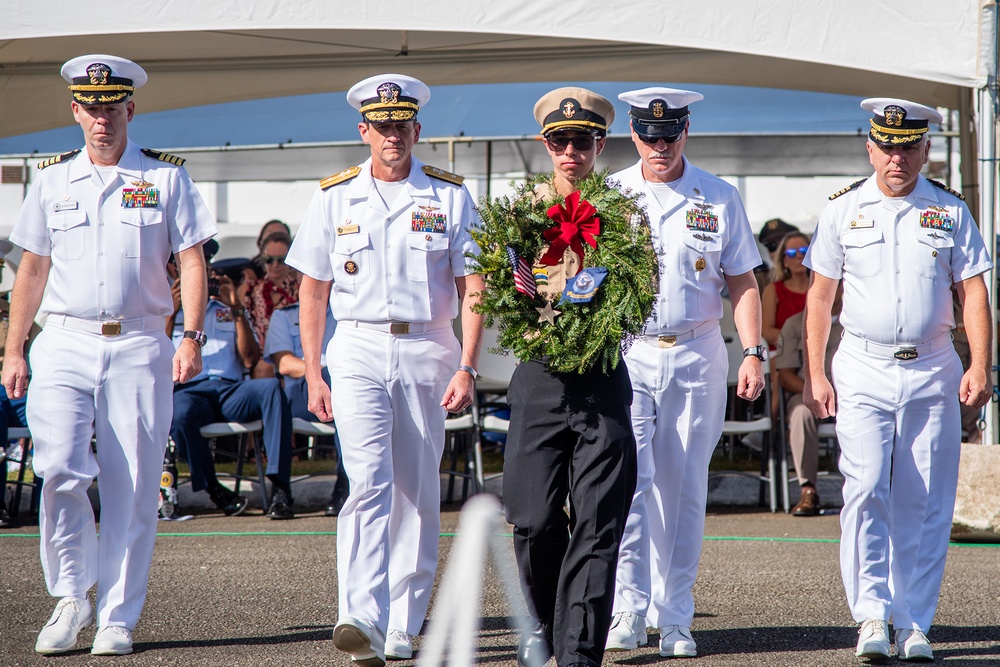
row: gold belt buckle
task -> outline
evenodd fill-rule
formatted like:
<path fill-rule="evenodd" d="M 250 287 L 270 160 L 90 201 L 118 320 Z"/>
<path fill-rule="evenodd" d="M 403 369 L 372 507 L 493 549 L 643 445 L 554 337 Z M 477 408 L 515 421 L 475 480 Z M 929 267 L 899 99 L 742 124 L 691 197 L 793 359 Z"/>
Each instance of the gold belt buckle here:
<path fill-rule="evenodd" d="M 396 335 L 405 334 L 409 334 L 409 328 L 410 324 L 407 322 L 392 322 L 390 325 L 390 333 Z"/>
<path fill-rule="evenodd" d="M 658 347 L 663 348 L 672 348 L 676 344 L 677 340 L 677 336 L 673 335 L 666 336 L 658 336 Z"/>
<path fill-rule="evenodd" d="M 116 321 L 106 322 L 102 323 L 101 335 L 105 336 L 116 336 L 121 334 L 121 323 Z"/>

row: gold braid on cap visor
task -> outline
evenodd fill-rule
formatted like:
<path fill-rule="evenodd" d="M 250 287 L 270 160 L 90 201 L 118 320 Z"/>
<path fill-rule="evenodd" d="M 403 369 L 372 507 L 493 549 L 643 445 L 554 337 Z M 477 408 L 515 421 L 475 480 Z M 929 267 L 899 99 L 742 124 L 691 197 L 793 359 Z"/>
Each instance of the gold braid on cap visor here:
<path fill-rule="evenodd" d="M 919 141 L 925 133 L 929 131 L 929 127 L 908 129 L 894 128 L 889 128 L 878 125 L 874 119 L 870 119 L 871 128 L 870 133 L 875 140 L 880 142 L 898 144 L 913 143 Z"/>
<path fill-rule="evenodd" d="M 580 120 L 566 120 L 547 124 L 541 129 L 541 134 L 545 135 L 552 131 L 566 127 L 591 127 L 599 130 L 603 132 L 607 131 L 607 125 L 590 121 Z"/>

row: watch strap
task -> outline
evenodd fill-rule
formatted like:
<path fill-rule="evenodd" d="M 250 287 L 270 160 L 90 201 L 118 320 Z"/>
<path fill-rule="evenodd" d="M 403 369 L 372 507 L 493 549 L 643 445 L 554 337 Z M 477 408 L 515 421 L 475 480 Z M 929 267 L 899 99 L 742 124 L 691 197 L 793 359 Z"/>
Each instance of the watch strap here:
<path fill-rule="evenodd" d="M 463 371 L 467 373 L 473 377 L 473 379 L 478 379 L 478 372 L 472 367 L 468 365 L 460 365 L 458 368 L 459 371 Z"/>

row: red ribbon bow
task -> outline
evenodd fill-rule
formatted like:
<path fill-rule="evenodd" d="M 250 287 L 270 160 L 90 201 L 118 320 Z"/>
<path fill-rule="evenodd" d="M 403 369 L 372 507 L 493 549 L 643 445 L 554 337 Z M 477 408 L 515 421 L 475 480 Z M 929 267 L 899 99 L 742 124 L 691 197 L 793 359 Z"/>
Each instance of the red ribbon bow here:
<path fill-rule="evenodd" d="M 584 257 L 583 240 L 594 249 L 597 245 L 596 237 L 600 230 L 600 219 L 596 216 L 597 209 L 586 200 L 581 200 L 579 191 L 575 191 L 566 198 L 563 205 L 558 204 L 548 209 L 547 216 L 557 223 L 557 226 L 545 231 L 542 236 L 551 244 L 548 250 L 539 260 L 541 264 L 550 266 L 558 263 L 563 256 L 566 248 L 571 248 L 578 256 L 582 265 Z"/>

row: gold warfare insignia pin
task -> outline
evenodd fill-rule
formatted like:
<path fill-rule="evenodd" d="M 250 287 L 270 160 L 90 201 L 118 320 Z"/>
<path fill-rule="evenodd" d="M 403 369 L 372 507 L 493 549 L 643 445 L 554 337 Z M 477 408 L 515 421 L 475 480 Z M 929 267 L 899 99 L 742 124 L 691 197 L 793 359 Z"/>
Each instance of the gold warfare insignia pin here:
<path fill-rule="evenodd" d="M 151 188 L 154 184 L 141 179 L 137 181 L 132 181 L 131 183 L 134 187 L 139 188 Z"/>
<path fill-rule="evenodd" d="M 352 275 L 356 274 L 359 268 L 356 262 L 349 260 L 344 264 L 344 269 L 347 274 Z"/>
<path fill-rule="evenodd" d="M 905 109 L 897 105 L 887 105 L 884 110 L 884 114 L 886 121 L 886 125 L 892 127 L 898 127 L 902 126 L 903 121 L 906 117 L 906 113 Z"/>
<path fill-rule="evenodd" d="M 663 117 L 665 112 L 664 109 L 664 102 L 656 101 L 652 103 L 652 113 L 654 117 L 658 119 Z"/>
<path fill-rule="evenodd" d="M 700 271 L 706 268 L 706 260 L 700 256 L 696 261 L 694 266 L 696 271 Z"/>
<path fill-rule="evenodd" d="M 562 106 L 563 115 L 567 118 L 572 118 L 576 113 L 576 106 L 574 102 L 568 99 Z"/>

